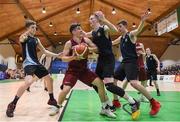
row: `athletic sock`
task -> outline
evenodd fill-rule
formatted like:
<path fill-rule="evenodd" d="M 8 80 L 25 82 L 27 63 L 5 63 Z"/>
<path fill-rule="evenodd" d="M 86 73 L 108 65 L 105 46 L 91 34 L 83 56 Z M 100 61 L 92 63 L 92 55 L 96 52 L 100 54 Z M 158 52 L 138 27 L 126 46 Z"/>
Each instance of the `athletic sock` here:
<path fill-rule="evenodd" d="M 154 98 L 152 98 L 148 101 L 150 101 L 151 104 L 154 100 Z"/>
<path fill-rule="evenodd" d="M 59 105 L 54 105 L 58 108 L 62 107 L 62 104 L 61 106 Z"/>
<path fill-rule="evenodd" d="M 106 102 L 109 106 L 113 106 L 112 102 L 109 100 L 106 101 Z"/>
<path fill-rule="evenodd" d="M 54 100 L 54 96 L 53 93 L 49 93 L 50 100 Z"/>
<path fill-rule="evenodd" d="M 102 105 L 103 110 L 104 109 L 108 106 L 106 102 L 103 102 Z"/>
<path fill-rule="evenodd" d="M 16 95 L 13 101 L 11 102 L 16 105 L 18 100 L 19 100 L 19 97 Z"/>
<path fill-rule="evenodd" d="M 131 104 L 135 104 L 135 100 L 130 96 L 128 96 L 128 102 Z"/>
<path fill-rule="evenodd" d="M 157 93 L 160 93 L 159 89 L 157 89 Z"/>

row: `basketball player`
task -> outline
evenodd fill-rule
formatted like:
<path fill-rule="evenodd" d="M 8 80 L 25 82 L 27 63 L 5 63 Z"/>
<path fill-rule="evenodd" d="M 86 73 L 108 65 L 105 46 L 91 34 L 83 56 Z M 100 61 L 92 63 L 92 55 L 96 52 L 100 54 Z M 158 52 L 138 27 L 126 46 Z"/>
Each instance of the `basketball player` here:
<path fill-rule="evenodd" d="M 112 113 L 108 105 L 108 101 L 106 101 L 106 98 L 104 86 L 103 82 L 98 78 L 96 74 L 91 71 L 87 68 L 87 58 L 85 58 L 82 56 L 75 56 L 73 48 L 77 45 L 82 43 L 86 43 L 93 50 L 95 46 L 88 38 L 83 38 L 82 34 L 83 36 L 82 30 L 80 24 L 76 23 L 73 23 L 70 27 L 70 31 L 72 35 L 73 36 L 71 40 L 67 41 L 64 47 L 63 54 L 62 58 L 61 59 L 66 62 L 69 62 L 67 72 L 66 70 L 65 76 L 63 80 L 62 87 L 61 85 L 62 90 L 59 94 L 58 102 L 59 106 L 61 106 L 66 97 L 66 96 L 74 86 L 76 84 L 77 80 L 79 80 L 89 86 L 95 86 L 97 89 L 100 99 L 102 103 L 102 109 L 100 113 L 100 114 L 105 115 L 109 117 L 115 118 L 117 116 L 113 113 Z M 58 109 L 54 109 L 51 114 L 52 115 L 56 115 L 54 114 L 58 113 Z"/>
<path fill-rule="evenodd" d="M 19 88 L 12 102 L 10 102 L 8 106 L 6 111 L 6 115 L 9 117 L 13 117 L 14 115 L 14 111 L 16 107 L 16 105 L 19 99 L 23 94 L 28 87 L 34 82 L 33 77 L 33 75 L 36 75 L 39 79 L 44 78 L 46 81 L 49 94 L 49 99 L 48 104 L 50 105 L 57 106 L 57 103 L 53 95 L 53 81 L 45 67 L 40 64 L 37 57 L 37 52 L 36 47 L 38 47 L 41 51 L 47 55 L 52 56 L 58 57 L 60 55 L 47 51 L 49 50 L 45 50 L 45 49 L 38 38 L 33 35 L 35 35 L 37 26 L 36 27 L 36 22 L 35 22 L 31 20 L 26 20 L 25 26 L 26 28 L 26 32 L 23 33 L 20 37 L 20 39 L 19 39 L 22 45 L 23 62 L 23 66 L 25 74 L 26 74 L 25 78 L 25 82 Z"/>
<path fill-rule="evenodd" d="M 135 119 L 139 116 L 140 112 L 139 107 L 139 103 L 134 99 L 125 93 L 125 91 L 121 88 L 113 84 L 113 75 L 115 63 L 115 58 L 112 49 L 112 44 L 109 33 L 111 31 L 117 32 L 117 28 L 106 19 L 104 15 L 101 11 L 98 11 L 94 13 L 96 14 L 91 15 L 89 19 L 90 24 L 93 29 L 91 32 L 86 33 L 84 32 L 86 37 L 92 37 L 92 39 L 93 43 L 97 46 L 99 53 L 97 65 L 96 69 L 96 73 L 104 82 L 106 89 L 112 93 L 116 94 L 121 97 L 125 98 L 130 104 L 132 109 L 132 119 Z"/>
<path fill-rule="evenodd" d="M 138 66 L 138 80 L 141 81 L 141 85 L 143 85 L 146 89 L 147 85 L 147 76 L 144 63 L 145 61 L 146 51 L 145 53 L 144 45 L 142 43 L 138 43 L 137 41 L 136 46 L 136 50 L 138 58 L 137 60 Z M 114 95 L 113 105 L 117 108 L 121 107 L 118 105 L 122 105 L 120 103 L 117 95 Z M 128 81 L 126 80 L 123 84 L 123 89 L 126 89 L 127 85 L 128 85 Z M 139 100 L 140 101 L 147 101 L 147 100 L 142 94 Z M 117 81 L 113 82 L 117 85 Z M 113 41 L 112 43 L 114 43 Z"/>
<path fill-rule="evenodd" d="M 157 96 L 160 96 L 159 85 L 158 87 L 157 78 L 157 73 L 160 72 L 160 63 L 156 55 L 155 54 L 151 54 L 151 52 L 150 48 L 147 48 L 146 51 L 146 55 L 147 53 L 146 57 L 146 61 L 147 69 L 148 79 L 150 79 L 150 82 L 153 81 L 155 85 L 155 87 L 157 91 Z M 151 83 L 150 84 L 151 86 Z"/>
<path fill-rule="evenodd" d="M 141 21 L 141 22 L 137 29 L 133 30 L 134 31 L 129 32 L 127 28 L 128 24 L 126 20 L 121 20 L 117 25 L 118 29 L 122 34 L 122 36 L 121 36 L 114 41 L 114 44 L 116 44 L 120 43 L 121 52 L 123 59 L 122 63 L 121 64 L 116 70 L 114 76 L 115 79 L 118 80 L 123 81 L 125 78 L 125 76 L 130 83 L 132 87 L 139 91 L 150 101 L 151 107 L 150 115 L 155 115 L 159 112 L 161 104 L 153 98 L 152 97 L 150 94 L 142 85 L 138 84 L 137 75 L 138 77 L 138 66 L 137 61 L 138 57 L 136 51 L 136 45 L 137 35 L 142 31 L 144 24 L 145 21 L 149 15 L 150 14 L 146 13 L 142 16 Z"/>

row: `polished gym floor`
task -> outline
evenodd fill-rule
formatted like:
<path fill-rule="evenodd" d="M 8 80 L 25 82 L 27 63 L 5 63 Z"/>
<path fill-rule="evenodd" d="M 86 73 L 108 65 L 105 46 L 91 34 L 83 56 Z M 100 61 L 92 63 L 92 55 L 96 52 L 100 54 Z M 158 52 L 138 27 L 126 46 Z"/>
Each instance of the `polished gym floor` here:
<path fill-rule="evenodd" d="M 10 80 L 2 81 L 1 79 L 0 84 L 0 121 L 6 122 L 8 121 L 29 122 L 27 121 L 48 122 L 67 121 L 127 121 L 131 121 L 131 117 L 121 108 L 116 111 L 117 118 L 113 119 L 109 118 L 99 115 L 101 108 L 101 104 L 98 96 L 95 91 L 81 83 L 82 82 L 78 82 L 71 92 L 67 97 L 67 99 L 64 103 L 58 115 L 51 117 L 49 115 L 51 107 L 47 105 L 48 96 L 47 92 L 43 90 L 43 84 L 39 81 L 35 82 L 31 87 L 31 92 L 26 92 L 21 98 L 18 103 L 16 109 L 14 118 L 8 118 L 5 113 L 8 103 L 13 99 L 18 87 L 25 81 L 21 80 Z M 180 109 L 180 83 L 174 82 L 169 83 L 167 82 L 159 82 L 161 92 L 161 96 L 156 96 L 155 89 L 154 87 L 149 87 L 147 88 L 155 98 L 156 98 L 161 102 L 162 106 L 161 110 L 157 116 L 153 117 L 149 116 L 150 107 L 148 103 L 142 102 L 140 107 L 141 111 L 141 115 L 138 121 L 154 121 L 152 122 L 159 121 L 180 121 L 180 115 L 179 117 Z M 54 92 L 56 99 L 60 90 L 59 87 L 63 79 L 63 75 L 58 77 L 53 76 L 54 82 Z M 139 96 L 135 90 L 129 85 L 127 90 L 132 97 L 138 98 Z M 127 103 L 122 99 L 120 99 L 121 103 L 123 104 Z M 109 97 L 112 98 L 112 94 L 108 93 Z M 119 82 L 119 87 L 123 83 Z"/>

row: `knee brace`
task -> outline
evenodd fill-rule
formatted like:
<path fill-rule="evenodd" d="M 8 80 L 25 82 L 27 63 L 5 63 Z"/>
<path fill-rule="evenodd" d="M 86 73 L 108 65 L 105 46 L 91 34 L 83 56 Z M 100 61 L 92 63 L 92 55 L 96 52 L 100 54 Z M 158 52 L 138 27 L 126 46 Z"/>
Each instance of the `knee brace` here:
<path fill-rule="evenodd" d="M 112 93 L 113 93 L 121 97 L 123 97 L 125 93 L 125 91 L 121 88 L 117 86 L 112 83 L 109 83 L 105 84 L 106 89 Z"/>

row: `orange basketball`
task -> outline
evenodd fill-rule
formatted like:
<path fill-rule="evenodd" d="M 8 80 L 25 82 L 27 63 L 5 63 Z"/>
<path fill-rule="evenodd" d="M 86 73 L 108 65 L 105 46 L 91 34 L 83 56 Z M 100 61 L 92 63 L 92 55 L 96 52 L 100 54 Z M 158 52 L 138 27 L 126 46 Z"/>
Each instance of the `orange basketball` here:
<path fill-rule="evenodd" d="M 81 54 L 84 58 L 88 58 L 89 50 L 87 45 L 82 43 L 77 45 L 76 45 L 74 49 L 75 49 L 75 51 L 76 55 L 80 56 Z"/>

